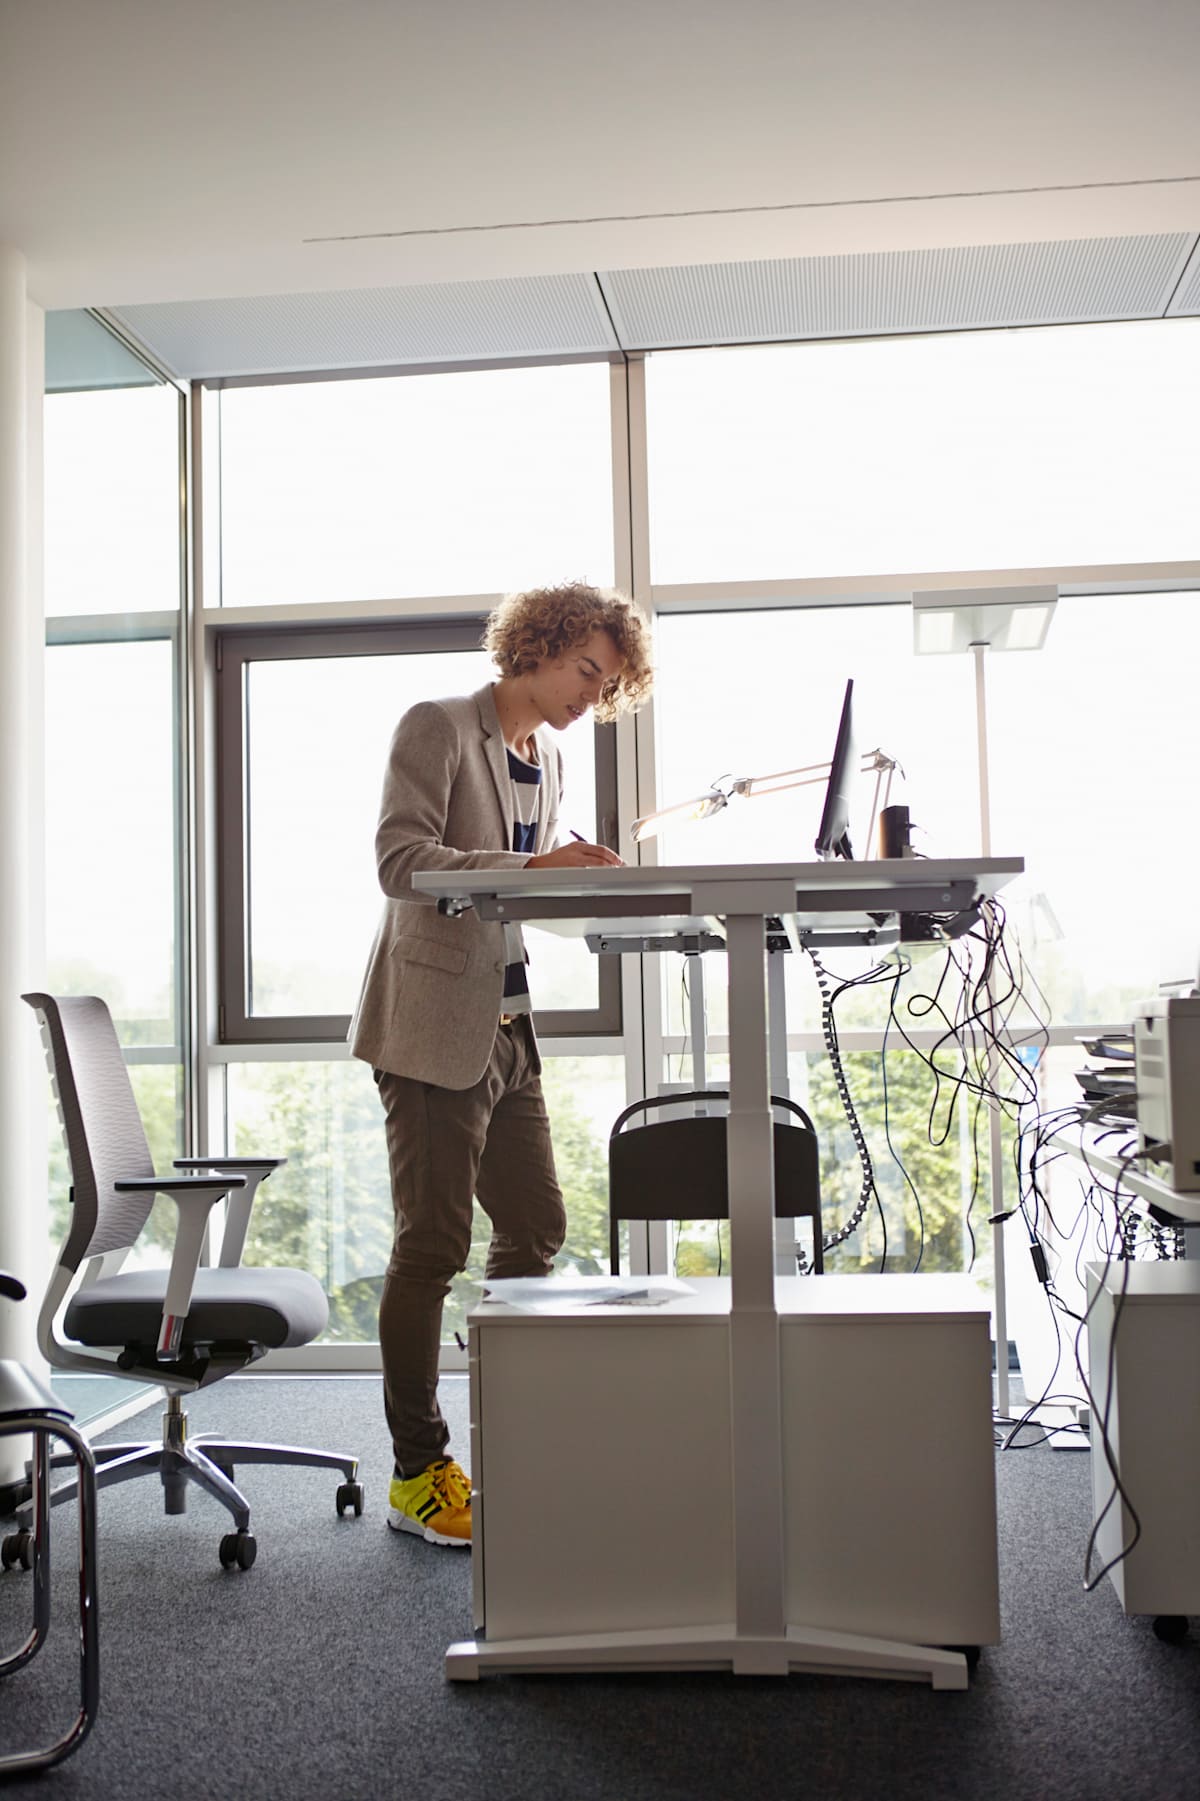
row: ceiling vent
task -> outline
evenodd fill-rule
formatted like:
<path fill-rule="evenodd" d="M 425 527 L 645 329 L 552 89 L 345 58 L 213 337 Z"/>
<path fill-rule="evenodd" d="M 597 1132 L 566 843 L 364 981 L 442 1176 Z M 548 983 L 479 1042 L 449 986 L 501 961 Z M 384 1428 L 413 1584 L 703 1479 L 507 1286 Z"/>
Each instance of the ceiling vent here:
<path fill-rule="evenodd" d="M 1200 313 L 1200 240 L 1199 238 L 1180 280 L 1176 295 L 1168 309 L 1169 315 L 1194 315 Z"/>
<path fill-rule="evenodd" d="M 624 349 L 660 348 L 1161 317 L 1169 304 L 1196 238 L 1189 233 L 936 249 L 611 272 L 598 277 Z"/>
<path fill-rule="evenodd" d="M 569 274 L 489 281 L 124 306 L 109 311 L 181 377 L 195 378 L 520 359 L 611 353 L 618 348 L 592 275 Z"/>

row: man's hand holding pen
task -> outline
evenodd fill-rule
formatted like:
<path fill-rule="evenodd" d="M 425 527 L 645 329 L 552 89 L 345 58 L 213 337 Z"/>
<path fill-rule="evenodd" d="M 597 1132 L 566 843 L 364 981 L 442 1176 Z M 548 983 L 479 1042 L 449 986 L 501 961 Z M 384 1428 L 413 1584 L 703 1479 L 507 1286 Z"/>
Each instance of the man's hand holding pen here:
<path fill-rule="evenodd" d="M 623 866 L 623 859 L 605 846 L 589 842 L 572 829 L 569 834 L 573 842 L 559 845 L 554 851 L 531 857 L 525 867 L 532 869 L 539 868 L 573 868 L 611 866 Z"/>

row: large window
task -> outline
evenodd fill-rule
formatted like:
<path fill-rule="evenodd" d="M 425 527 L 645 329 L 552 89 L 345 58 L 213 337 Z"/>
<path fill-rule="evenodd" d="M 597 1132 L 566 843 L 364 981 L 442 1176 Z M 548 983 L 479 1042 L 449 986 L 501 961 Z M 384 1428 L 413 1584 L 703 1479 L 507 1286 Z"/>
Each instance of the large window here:
<path fill-rule="evenodd" d="M 661 354 L 649 360 L 647 373 L 652 569 L 655 583 L 690 583 L 1173 560 L 1200 556 L 1200 454 L 1191 422 L 1200 403 L 1200 320 L 1180 320 Z"/>
<path fill-rule="evenodd" d="M 368 1072 L 317 1045 L 342 1041 L 380 909 L 372 848 L 387 739 L 414 699 L 468 691 L 490 675 L 477 641 L 483 612 L 496 592 L 566 576 L 613 580 L 615 543 L 646 553 L 658 605 L 653 784 L 635 810 L 689 798 L 729 778 L 820 764 L 831 756 L 845 681 L 853 676 L 859 752 L 881 750 L 900 764 L 889 798 L 909 804 L 918 855 L 970 857 L 981 849 L 977 674 L 971 657 L 915 657 L 907 590 L 969 570 L 1029 571 L 1029 581 L 1108 564 L 1112 586 L 1200 556 L 1195 501 L 1200 465 L 1186 426 L 1188 396 L 1200 401 L 1200 320 L 657 354 L 645 363 L 647 490 L 614 494 L 613 375 L 605 364 L 226 388 L 205 403 L 219 453 L 220 587 L 205 579 L 219 651 L 220 1039 L 230 1147 L 291 1155 L 257 1224 L 254 1256 L 311 1266 L 334 1296 L 331 1337 L 370 1338 L 392 1230 L 381 1117 Z M 1058 1044 L 1089 1024 L 1118 1021 L 1161 979 L 1196 967 L 1186 899 L 1198 875 L 1187 834 L 1189 774 L 1197 751 L 1186 689 L 1200 612 L 1189 593 L 1062 597 L 1045 650 L 985 660 L 993 854 L 1025 856 L 1029 874 L 1006 894 L 1012 931 L 1049 1000 Z M 937 1033 L 919 999 L 937 987 L 945 951 L 913 948 L 896 1000 L 915 1049 L 889 1023 L 888 987 L 846 987 L 836 1011 L 848 1082 L 874 1162 L 878 1196 L 829 1266 L 990 1270 L 988 1218 L 1009 1177 L 989 1170 L 988 1119 L 967 1094 L 935 1096 L 925 1058 Z M 534 993 L 572 1227 L 563 1259 L 582 1269 L 602 1262 L 606 1131 L 635 1084 L 691 1081 L 694 961 L 663 957 L 616 1060 L 618 963 L 536 928 L 528 933 Z M 821 1137 L 826 1231 L 835 1231 L 859 1209 L 858 1151 L 821 1040 L 821 986 L 807 956 L 785 956 L 790 1094 L 811 1111 Z M 812 856 L 824 792 L 819 779 L 665 831 L 657 850 L 666 863 L 794 861 Z M 616 842 L 616 734 L 565 738 L 568 826 Z M 727 1075 L 725 961 L 705 956 L 707 1077 Z M 682 1262 L 697 1271 L 725 1266 L 726 1249 L 712 1228 L 683 1228 Z M 850 828 L 856 855 L 872 855 L 875 775 L 863 772 Z M 833 986 L 869 968 L 873 952 L 827 948 L 821 958 Z M 446 1319 L 458 1331 L 487 1245 L 485 1226 Z M 627 726 L 622 769 L 648 773 Z M 640 443 L 636 375 L 628 383 L 632 445 Z"/>
<path fill-rule="evenodd" d="M 389 740 L 399 716 L 419 699 L 472 692 L 495 677 L 475 624 L 221 638 L 222 1037 L 229 1041 L 344 1040 L 382 905 L 374 859 L 374 838 Z M 591 956 L 581 941 L 529 928 L 530 990 L 545 1032 L 619 1031 L 618 972 Z M 593 838 L 616 825 L 613 731 L 586 726 L 561 735 L 567 824 Z"/>
<path fill-rule="evenodd" d="M 225 606 L 380 600 L 451 594 L 486 594 L 572 578 L 607 586 L 613 580 L 612 463 L 608 365 L 590 364 L 234 388 L 220 394 L 221 598 Z"/>
<path fill-rule="evenodd" d="M 1186 593 L 1062 597 L 1042 651 L 985 657 L 994 854 L 1024 856 L 1027 874 L 1005 892 L 1010 931 L 1046 1001 L 1055 1031 L 1122 1022 L 1165 980 L 1194 979 L 1200 950 L 1191 897 L 1200 881 L 1200 856 L 1189 827 L 1200 734 L 1187 685 L 1200 648 L 1200 600 Z M 980 845 L 975 666 L 971 657 L 914 657 L 908 606 L 668 615 L 659 621 L 660 794 L 665 803 L 697 794 L 722 775 L 763 773 L 816 762 L 830 753 L 843 681 L 853 676 L 860 747 L 883 746 L 904 768 L 891 796 L 910 805 L 917 851 L 930 856 L 972 855 Z M 987 1235 L 978 1230 L 987 1184 L 987 1132 L 966 1096 L 948 1125 L 929 1078 L 892 1030 L 883 1063 L 887 990 L 868 988 L 845 993 L 837 1011 L 855 1100 L 876 1157 L 885 1217 L 873 1210 L 832 1266 L 870 1264 L 882 1251 L 884 1226 L 892 1266 L 955 1267 L 960 1257 L 988 1262 Z M 660 840 L 665 862 L 749 861 L 810 856 L 824 792 L 820 783 L 755 799 L 735 798 L 714 818 L 669 827 Z M 814 1114 L 823 1135 L 827 1229 L 835 1228 L 853 1202 L 855 1152 L 823 1056 L 792 1057 L 792 1091 Z M 671 1080 L 691 1070 L 690 1007 L 679 966 L 666 963 L 664 1000 Z M 898 993 L 902 1017 L 926 1049 L 931 1035 L 919 1029 L 920 998 L 936 985 L 944 953 L 932 947 L 909 952 L 913 966 Z M 804 1035 L 818 1026 L 820 993 L 806 958 L 788 957 L 787 985 L 789 1029 Z M 726 1007 L 723 959 L 706 958 L 708 1027 L 717 1047 L 709 1079 L 722 1076 Z M 872 854 L 866 831 L 876 778 L 863 773 L 851 832 L 857 854 Z M 829 951 L 821 959 L 838 979 L 859 974 L 872 959 L 865 952 Z M 710 698 L 715 671 L 721 671 L 720 738 L 715 737 Z M 921 1209 L 899 1172 L 912 1174 Z"/>

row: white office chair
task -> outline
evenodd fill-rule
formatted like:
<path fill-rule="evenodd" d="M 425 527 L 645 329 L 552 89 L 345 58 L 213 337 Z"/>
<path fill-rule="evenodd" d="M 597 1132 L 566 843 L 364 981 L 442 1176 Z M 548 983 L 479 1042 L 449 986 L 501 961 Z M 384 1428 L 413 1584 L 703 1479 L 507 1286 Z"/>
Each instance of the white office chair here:
<path fill-rule="evenodd" d="M 115 1374 L 161 1386 L 167 1395 L 161 1442 L 101 1446 L 96 1450 L 100 1488 L 151 1473 L 161 1477 L 167 1514 L 185 1512 L 188 1483 L 197 1483 L 229 1510 L 236 1529 L 220 1538 L 221 1566 L 248 1570 L 257 1556 L 248 1503 L 233 1481 L 236 1466 L 246 1464 L 308 1465 L 339 1470 L 344 1478 L 335 1495 L 338 1514 L 363 1512 L 363 1491 L 353 1456 L 319 1450 L 235 1441 L 213 1433 L 189 1439 L 182 1396 L 250 1365 L 269 1349 L 306 1344 L 320 1335 L 328 1320 L 327 1298 L 314 1276 L 294 1268 L 249 1268 L 240 1262 L 252 1205 L 259 1186 L 285 1159 L 182 1159 L 171 1176 L 156 1175 L 125 1063 L 108 1009 L 100 998 L 23 995 L 40 1017 L 70 1158 L 73 1202 L 70 1227 L 40 1310 L 37 1340 L 46 1360 L 57 1369 Z M 141 1233 L 157 1192 L 170 1195 L 180 1212 L 170 1266 L 126 1271 L 121 1266 Z M 218 1267 L 199 1267 L 207 1227 L 213 1207 L 228 1194 L 230 1201 Z M 55 1503 L 76 1492 L 70 1481 L 52 1494 Z"/>

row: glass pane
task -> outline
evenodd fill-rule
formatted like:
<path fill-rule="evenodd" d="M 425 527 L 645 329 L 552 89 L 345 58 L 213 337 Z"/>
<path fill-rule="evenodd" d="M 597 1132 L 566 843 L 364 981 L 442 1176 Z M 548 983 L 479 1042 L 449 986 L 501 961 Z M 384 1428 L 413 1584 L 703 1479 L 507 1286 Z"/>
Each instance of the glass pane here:
<path fill-rule="evenodd" d="M 222 598 L 228 606 L 507 591 L 570 577 L 607 585 L 614 579 L 609 371 L 604 363 L 230 389 L 221 395 Z"/>
<path fill-rule="evenodd" d="M 232 1154 L 287 1155 L 289 1163 L 270 1178 L 252 1218 L 245 1262 L 306 1268 L 321 1281 L 330 1299 L 329 1341 L 377 1341 L 378 1300 L 391 1248 L 393 1227 L 383 1114 L 369 1068 L 356 1060 L 325 1063 L 253 1063 L 228 1066 L 229 1141 Z M 609 1125 L 624 1102 L 624 1067 L 621 1058 L 546 1059 L 543 1081 L 554 1132 L 556 1163 L 568 1210 L 568 1234 L 559 1264 L 591 1273 L 607 1268 L 607 1137 Z M 443 1339 L 464 1331 L 466 1310 L 478 1296 L 489 1230 L 485 1216 L 478 1213 L 469 1273 L 456 1281 L 444 1314 Z"/>
<path fill-rule="evenodd" d="M 963 332 L 920 337 L 661 354 L 649 360 L 647 374 L 652 572 L 657 584 L 1191 559 L 1200 554 L 1200 450 L 1191 423 L 1200 400 L 1200 320 L 1182 319 L 1010 332 Z"/>
<path fill-rule="evenodd" d="M 987 1291 L 992 1280 L 991 1208 L 988 1116 L 965 1091 L 957 1094 L 945 1081 L 937 1094 L 927 1063 L 893 1036 L 885 1058 L 880 1051 L 841 1051 L 845 1077 L 871 1162 L 874 1186 L 863 1207 L 864 1172 L 828 1057 L 823 1052 L 789 1057 L 789 1096 L 808 1112 L 819 1138 L 823 1235 L 828 1237 L 852 1226 L 848 1237 L 825 1252 L 825 1268 L 831 1272 L 969 1271 Z M 730 1272 L 729 1224 L 684 1220 L 676 1228 L 675 1268 L 681 1275 Z M 1002 1135 L 1006 1204 L 1016 1205 L 1011 1128 L 1006 1122 Z M 713 1057 L 709 1074 L 712 1086 L 728 1086 L 728 1059 Z M 941 1054 L 938 1065 L 948 1070 L 950 1059 Z"/>
<path fill-rule="evenodd" d="M 369 1067 L 358 1061 L 236 1064 L 228 1066 L 228 1142 L 230 1155 L 286 1156 L 289 1162 L 268 1179 L 252 1214 L 244 1255 L 246 1264 L 296 1267 L 309 1271 L 321 1282 L 331 1305 L 327 1342 L 377 1341 L 378 1300 L 392 1242 L 392 1218 L 383 1114 Z"/>
<path fill-rule="evenodd" d="M 179 442 L 182 398 L 172 386 L 51 394 L 45 399 L 45 600 L 47 616 L 58 616 L 177 610 L 181 592 L 181 519 Z"/>
<path fill-rule="evenodd" d="M 828 1270 L 968 1271 L 991 1283 L 989 1118 L 970 1096 L 942 1084 L 938 1092 L 928 1064 L 911 1050 L 890 1048 L 887 1053 L 842 1051 L 846 1081 L 868 1148 L 879 1205 L 872 1196 L 862 1210 L 863 1173 L 851 1128 L 838 1093 L 831 1061 L 822 1053 L 807 1058 L 807 1094 L 794 1094 L 814 1120 L 820 1141 L 823 1226 L 826 1234 L 842 1231 L 862 1212 L 852 1236 L 826 1254 Z M 948 1067 L 951 1059 L 939 1055 L 939 1066 Z"/>
<path fill-rule="evenodd" d="M 109 1006 L 122 1044 L 176 1043 L 176 867 L 173 646 L 166 640 L 49 646 L 46 653 L 46 890 L 47 986 L 52 994 L 99 994 Z M 182 1151 L 182 1063 L 133 1064 L 130 1077 L 155 1165 L 165 1171 Z M 50 1246 L 56 1254 L 66 1235 L 69 1209 L 70 1168 L 52 1095 L 49 1147 Z M 131 1253 L 127 1268 L 162 1264 L 174 1239 L 175 1210 L 167 1197 L 157 1197 L 141 1242 Z M 94 1417 L 137 1390 L 106 1376 L 61 1392 L 71 1405 Z"/>
<path fill-rule="evenodd" d="M 162 381 L 112 333 L 85 309 L 49 310 L 45 316 L 45 388 L 47 393 L 116 388 L 161 386 Z"/>
<path fill-rule="evenodd" d="M 1200 847 L 1193 828 L 1200 727 L 1194 696 L 1194 672 L 1200 660 L 1200 594 L 1063 597 L 1041 652 L 987 658 L 993 841 L 1026 857 L 1027 874 L 1010 899 L 1027 957 L 1050 1001 L 1056 1024 L 1117 1023 L 1131 1018 L 1138 1000 L 1157 994 L 1161 981 L 1195 981 L 1200 960 L 1200 930 L 1191 901 L 1200 886 Z"/>
<path fill-rule="evenodd" d="M 1037 1154 L 1038 1197 L 1030 1201 L 1030 1217 L 1047 1257 L 1054 1296 L 1038 1281 L 1029 1251 L 1029 1233 L 1020 1215 L 1008 1221 L 1004 1230 L 1009 1337 L 1016 1344 L 1025 1396 L 1031 1402 L 1044 1393 L 1057 1404 L 1088 1404 L 1077 1360 L 1087 1369 L 1087 1331 L 1078 1331 L 1078 1321 L 1087 1311 L 1086 1265 L 1117 1254 L 1116 1208 L 1090 1178 L 1086 1163 L 1047 1144 Z M 1084 1095 L 1074 1073 L 1096 1063 L 1078 1044 L 1050 1047 L 1039 1065 L 1039 1106 L 1043 1114 L 1079 1105 Z M 1103 1147 L 1108 1156 L 1119 1156 L 1134 1142 L 1133 1126 L 1113 1132 Z M 1032 1132 L 1022 1146 L 1025 1167 L 1038 1149 Z"/>
<path fill-rule="evenodd" d="M 247 670 L 249 859 L 250 1009 L 254 1017 L 350 1015 L 356 1000 L 382 904 L 373 854 L 381 788 L 391 734 L 400 715 L 420 698 L 473 692 L 495 673 L 485 652 L 446 652 L 264 660 L 251 663 Z M 528 933 L 530 989 L 536 1006 L 595 1007 L 598 976 L 587 948 L 542 932 Z M 571 825 L 588 835 L 596 833 L 593 730 L 558 735 L 565 766 L 565 799 Z"/>
<path fill-rule="evenodd" d="M 549 1057 L 543 1057 L 543 1088 L 552 1129 L 556 1169 L 567 1212 L 567 1235 L 554 1267 L 570 1274 L 603 1274 L 609 1271 L 607 1142 L 611 1124 L 626 1103 L 624 1059 L 619 1057 Z M 477 1205 L 472 1250 L 466 1271 L 453 1283 L 443 1318 L 443 1341 L 451 1342 L 456 1332 L 465 1338 L 465 1316 L 480 1298 L 490 1232 L 489 1222 Z"/>
<path fill-rule="evenodd" d="M 178 1038 L 175 1017 L 176 852 L 173 646 L 167 639 L 50 646 L 46 654 L 46 915 L 48 983 L 53 993 L 97 993 L 109 1003 L 123 1044 L 172 1044 Z"/>
<path fill-rule="evenodd" d="M 969 659 L 914 656 L 910 608 L 897 606 L 762 610 L 725 614 L 663 615 L 658 619 L 656 721 L 660 751 L 659 798 L 664 806 L 696 796 L 723 778 L 819 766 L 811 783 L 775 793 L 731 799 L 726 809 L 706 819 L 668 826 L 659 837 L 661 861 L 670 864 L 812 860 L 824 800 L 825 766 L 832 757 L 846 680 L 853 677 L 855 730 L 860 753 L 881 748 L 901 763 L 891 783 L 890 800 L 910 806 L 916 849 L 933 858 L 973 855 L 979 844 L 973 670 Z M 792 1031 L 817 1028 L 820 996 L 806 958 L 787 957 L 788 1023 Z M 875 854 L 870 822 L 875 797 L 876 775 L 860 774 L 850 832 L 856 856 Z M 712 953 L 703 960 L 709 1030 L 724 1034 L 727 1020 L 724 957 Z M 683 1032 L 688 1017 L 681 960 L 663 958 L 668 1032 Z M 866 967 L 875 957 L 850 950 L 833 959 L 838 970 Z M 720 711 L 714 722 L 714 672 L 720 671 Z M 1021 852 L 994 833 L 997 851 Z"/>

